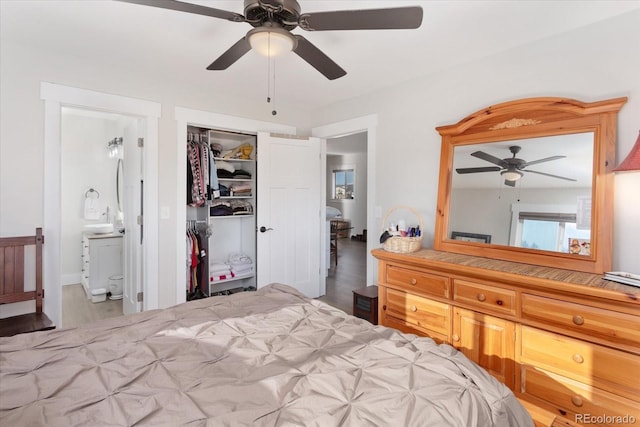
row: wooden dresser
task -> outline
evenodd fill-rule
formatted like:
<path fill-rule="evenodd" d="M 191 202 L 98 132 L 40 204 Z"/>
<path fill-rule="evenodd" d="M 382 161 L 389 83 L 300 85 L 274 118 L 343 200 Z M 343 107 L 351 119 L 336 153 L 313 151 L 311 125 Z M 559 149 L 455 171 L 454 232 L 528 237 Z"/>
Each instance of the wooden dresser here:
<path fill-rule="evenodd" d="M 458 349 L 514 391 L 530 412 L 539 426 L 595 425 L 640 424 L 640 289 L 604 280 L 599 275 L 424 249 L 410 254 L 398 254 L 376 249 L 372 253 L 379 261 L 379 324 L 423 336 L 428 336 L 441 343 L 447 343 Z"/>

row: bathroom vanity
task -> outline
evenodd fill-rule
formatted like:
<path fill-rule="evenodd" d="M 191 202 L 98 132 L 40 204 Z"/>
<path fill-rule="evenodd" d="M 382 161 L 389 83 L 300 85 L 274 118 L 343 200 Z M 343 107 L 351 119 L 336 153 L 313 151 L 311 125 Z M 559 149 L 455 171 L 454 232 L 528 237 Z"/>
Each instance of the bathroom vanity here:
<path fill-rule="evenodd" d="M 83 233 L 82 250 L 82 284 L 88 299 L 91 299 L 91 291 L 102 288 L 109 290 L 109 277 L 123 274 L 123 256 L 122 235 L 118 233 L 101 234 L 89 233 Z"/>

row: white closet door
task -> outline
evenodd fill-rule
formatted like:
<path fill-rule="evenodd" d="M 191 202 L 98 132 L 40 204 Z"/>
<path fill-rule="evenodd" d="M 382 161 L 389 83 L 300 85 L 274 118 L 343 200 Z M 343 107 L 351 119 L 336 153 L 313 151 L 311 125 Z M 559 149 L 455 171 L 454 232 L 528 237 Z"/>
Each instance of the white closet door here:
<path fill-rule="evenodd" d="M 294 136 L 276 136 L 266 133 L 258 133 L 257 184 L 257 261 L 258 287 L 276 282 L 293 286 L 310 298 L 320 297 L 321 217 L 321 158 L 320 154 L 321 140 L 317 138 L 302 138 Z"/>

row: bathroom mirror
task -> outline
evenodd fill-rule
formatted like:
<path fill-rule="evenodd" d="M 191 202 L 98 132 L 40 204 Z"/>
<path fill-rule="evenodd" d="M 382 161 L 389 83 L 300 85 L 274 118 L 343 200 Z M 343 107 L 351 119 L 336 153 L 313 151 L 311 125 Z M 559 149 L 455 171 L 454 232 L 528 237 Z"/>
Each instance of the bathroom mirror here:
<path fill-rule="evenodd" d="M 442 138 L 438 201 L 434 247 L 438 250 L 575 270 L 600 273 L 611 269 L 612 233 L 612 175 L 610 171 L 615 166 L 615 142 L 617 113 L 626 101 L 626 97 L 591 103 L 559 98 L 530 98 L 491 106 L 468 116 L 456 124 L 437 128 Z"/>

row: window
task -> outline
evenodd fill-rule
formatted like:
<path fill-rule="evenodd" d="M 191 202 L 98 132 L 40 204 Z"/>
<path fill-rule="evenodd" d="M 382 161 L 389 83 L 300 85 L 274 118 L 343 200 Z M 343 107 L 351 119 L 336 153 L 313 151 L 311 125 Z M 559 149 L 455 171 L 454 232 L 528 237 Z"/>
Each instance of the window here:
<path fill-rule="evenodd" d="M 576 228 L 576 214 L 572 214 L 537 212 L 520 212 L 519 217 L 520 227 L 517 227 L 521 230 L 519 246 L 529 248 L 554 251 L 569 252 L 570 242 L 576 240 L 580 242 L 588 242 L 590 238 L 590 230 L 581 230 Z"/>
<path fill-rule="evenodd" d="M 355 199 L 355 185 L 354 181 L 355 175 L 355 169 L 344 169 L 340 170 L 333 170 L 333 199 Z"/>

